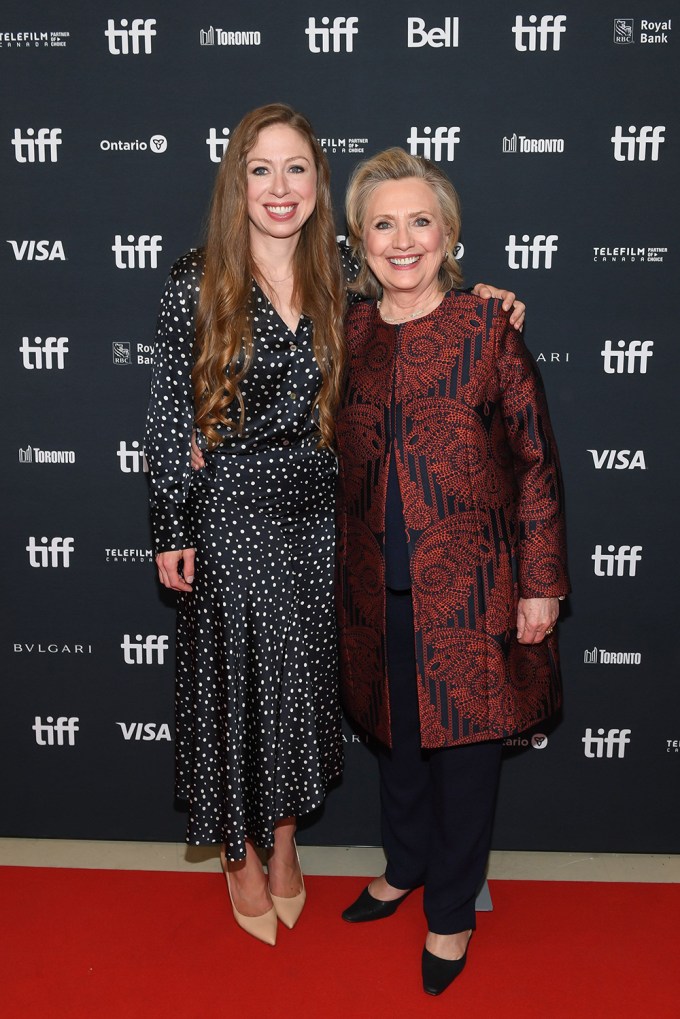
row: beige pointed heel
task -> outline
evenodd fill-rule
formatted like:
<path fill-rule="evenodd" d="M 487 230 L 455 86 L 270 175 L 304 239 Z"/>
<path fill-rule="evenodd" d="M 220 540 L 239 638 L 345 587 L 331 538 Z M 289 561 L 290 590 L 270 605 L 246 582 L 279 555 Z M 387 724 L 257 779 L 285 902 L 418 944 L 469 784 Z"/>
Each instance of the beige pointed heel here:
<path fill-rule="evenodd" d="M 292 929 L 295 925 L 301 914 L 305 904 L 306 898 L 306 891 L 304 883 L 304 878 L 300 864 L 299 856 L 296 845 L 296 852 L 302 885 L 302 891 L 295 896 L 291 897 L 282 897 L 276 896 L 270 892 L 275 911 L 278 917 L 287 928 Z"/>
<path fill-rule="evenodd" d="M 238 925 L 247 933 L 261 941 L 272 946 L 276 945 L 277 925 L 277 912 L 274 906 L 264 914 L 256 916 L 248 916 L 241 913 L 235 907 L 230 885 L 228 869 L 225 852 L 221 850 L 221 861 L 234 917 Z"/>

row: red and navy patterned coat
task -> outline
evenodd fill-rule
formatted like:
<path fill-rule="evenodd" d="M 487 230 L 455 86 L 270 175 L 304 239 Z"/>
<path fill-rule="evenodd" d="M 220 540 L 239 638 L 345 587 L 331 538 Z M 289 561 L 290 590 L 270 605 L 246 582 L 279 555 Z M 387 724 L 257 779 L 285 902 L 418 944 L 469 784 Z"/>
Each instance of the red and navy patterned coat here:
<path fill-rule="evenodd" d="M 338 516 L 338 606 L 343 701 L 351 717 L 386 745 L 391 745 L 385 640 L 384 532 L 386 492 L 390 455 L 395 455 L 407 534 L 413 601 L 422 747 L 436 748 L 505 737 L 523 731 L 554 713 L 562 698 L 556 633 L 537 645 L 519 645 L 515 633 L 518 597 L 555 597 L 569 592 L 559 463 L 540 375 L 533 359 L 497 301 L 484 301 L 466 293 L 450 292 L 431 315 L 397 327 L 383 324 L 374 301 L 353 306 L 347 316 L 348 376 L 336 432 L 340 469 Z M 390 421 L 397 421 L 396 452 L 387 440 Z"/>

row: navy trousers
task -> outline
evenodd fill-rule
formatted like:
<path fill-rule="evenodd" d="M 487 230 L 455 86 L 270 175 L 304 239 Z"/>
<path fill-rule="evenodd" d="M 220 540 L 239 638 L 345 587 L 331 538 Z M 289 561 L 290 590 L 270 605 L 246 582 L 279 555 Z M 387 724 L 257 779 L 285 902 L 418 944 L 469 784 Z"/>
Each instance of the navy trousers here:
<path fill-rule="evenodd" d="M 406 889 L 424 884 L 424 908 L 430 932 L 447 935 L 475 927 L 475 898 L 483 881 L 488 857 L 503 745 L 497 741 L 431 750 L 421 750 L 411 592 L 387 590 L 386 614 L 387 657 L 393 750 L 379 748 L 382 836 L 387 860 L 386 879 L 393 887 Z"/>

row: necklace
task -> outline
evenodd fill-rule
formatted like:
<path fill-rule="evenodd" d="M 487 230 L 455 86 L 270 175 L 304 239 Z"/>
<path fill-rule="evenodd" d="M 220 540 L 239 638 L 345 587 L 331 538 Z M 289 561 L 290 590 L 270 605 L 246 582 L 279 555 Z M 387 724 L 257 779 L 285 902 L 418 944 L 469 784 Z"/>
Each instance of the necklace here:
<path fill-rule="evenodd" d="M 389 324 L 399 324 L 406 321 L 410 321 L 429 313 L 434 310 L 441 302 L 443 295 L 439 294 L 437 297 L 437 303 L 431 307 L 427 304 L 417 308 L 411 312 L 403 314 L 394 318 L 387 317 L 382 310 L 382 302 L 378 300 L 377 305 L 380 312 L 381 317 L 383 321 Z"/>
<path fill-rule="evenodd" d="M 294 269 L 286 276 L 280 279 L 273 279 L 268 276 L 260 269 L 260 270 L 265 281 L 270 284 L 275 284 L 285 282 L 291 279 L 294 274 Z"/>

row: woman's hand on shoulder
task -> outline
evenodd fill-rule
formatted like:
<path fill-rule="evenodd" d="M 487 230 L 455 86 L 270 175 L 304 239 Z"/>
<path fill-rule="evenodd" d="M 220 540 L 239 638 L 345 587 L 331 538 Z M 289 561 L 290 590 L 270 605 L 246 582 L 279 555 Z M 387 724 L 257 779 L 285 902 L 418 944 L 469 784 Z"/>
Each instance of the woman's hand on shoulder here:
<path fill-rule="evenodd" d="M 196 431 L 194 430 L 191 437 L 191 467 L 195 470 L 199 470 L 205 467 L 205 462 L 202 451 L 200 449 L 197 444 L 196 437 Z"/>
<path fill-rule="evenodd" d="M 520 598 L 518 603 L 517 616 L 517 639 L 520 644 L 536 644 L 541 642 L 554 626 L 559 614 L 559 598 L 553 598 Z"/>
<path fill-rule="evenodd" d="M 192 590 L 191 585 L 194 579 L 195 548 L 162 552 L 155 557 L 160 581 L 166 588 L 177 591 L 188 592 Z M 180 563 L 182 567 L 180 572 Z"/>
<path fill-rule="evenodd" d="M 509 321 L 512 326 L 520 332 L 523 327 L 525 319 L 526 307 L 524 303 L 516 299 L 514 292 L 497 288 L 489 284 L 479 283 L 474 286 L 472 292 L 474 295 L 486 300 L 493 299 L 498 299 L 503 301 L 502 306 L 505 311 L 513 310 Z"/>

